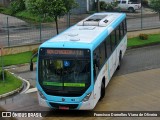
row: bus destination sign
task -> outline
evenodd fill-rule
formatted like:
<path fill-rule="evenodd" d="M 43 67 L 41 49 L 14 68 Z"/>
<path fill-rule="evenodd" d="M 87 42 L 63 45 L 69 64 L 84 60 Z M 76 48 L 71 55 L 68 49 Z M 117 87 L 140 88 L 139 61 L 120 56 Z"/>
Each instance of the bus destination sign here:
<path fill-rule="evenodd" d="M 79 56 L 83 56 L 84 55 L 84 51 L 80 50 L 66 50 L 62 49 L 64 50 L 60 49 L 62 50 L 54 49 L 47 49 L 46 52 L 47 55 L 72 55 L 70 56 L 74 55 Z"/>

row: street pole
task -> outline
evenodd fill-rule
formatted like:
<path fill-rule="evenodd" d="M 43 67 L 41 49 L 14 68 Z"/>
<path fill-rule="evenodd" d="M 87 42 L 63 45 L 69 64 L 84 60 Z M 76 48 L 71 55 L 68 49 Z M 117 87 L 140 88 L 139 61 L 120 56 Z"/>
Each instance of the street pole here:
<path fill-rule="evenodd" d="M 4 83 L 5 81 L 4 71 L 4 67 L 3 54 L 3 47 L 1 45 L 0 49 L 1 49 L 0 53 L 1 51 L 1 60 L 2 72 L 2 79 Z"/>
<path fill-rule="evenodd" d="M 101 11 L 100 10 L 99 0 L 96 0 L 97 4 L 97 12 Z"/>
<path fill-rule="evenodd" d="M 9 21 L 7 16 L 7 27 L 8 39 L 8 48 L 10 46 L 9 33 Z"/>
<path fill-rule="evenodd" d="M 40 19 L 40 25 L 39 23 L 40 30 L 39 28 L 40 32 L 40 44 L 42 41 L 42 24 Z"/>
<path fill-rule="evenodd" d="M 67 12 L 67 28 L 71 27 L 70 26 L 70 12 Z"/>
<path fill-rule="evenodd" d="M 143 18 L 142 14 L 143 16 L 142 11 L 142 0 L 141 1 L 141 30 L 143 29 L 143 25 L 142 25 L 143 23 L 142 16 Z"/>

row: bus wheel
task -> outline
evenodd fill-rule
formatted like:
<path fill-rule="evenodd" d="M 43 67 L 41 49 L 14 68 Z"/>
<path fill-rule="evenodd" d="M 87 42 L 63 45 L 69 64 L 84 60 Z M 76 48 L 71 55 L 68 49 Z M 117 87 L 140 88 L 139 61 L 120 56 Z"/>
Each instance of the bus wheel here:
<path fill-rule="evenodd" d="M 103 81 L 102 80 L 101 87 L 101 95 L 100 100 L 102 100 L 104 98 L 105 94 L 105 86 Z"/>
<path fill-rule="evenodd" d="M 119 57 L 119 61 L 118 65 L 117 70 L 119 70 L 121 66 L 122 54 L 120 53 Z"/>

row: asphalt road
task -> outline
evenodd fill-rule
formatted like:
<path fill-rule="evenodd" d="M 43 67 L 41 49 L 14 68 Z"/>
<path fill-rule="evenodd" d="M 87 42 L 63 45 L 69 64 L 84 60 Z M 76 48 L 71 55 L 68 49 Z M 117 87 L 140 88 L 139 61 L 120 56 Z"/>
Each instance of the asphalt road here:
<path fill-rule="evenodd" d="M 160 81 L 160 45 L 148 47 L 131 50 L 127 51 L 122 62 L 122 66 L 120 70 L 115 73 L 106 90 L 106 95 L 104 99 L 98 103 L 94 111 L 148 111 L 156 111 L 160 110 L 160 91 L 159 87 Z M 142 118 L 127 118 L 119 117 L 121 118 L 113 117 L 105 117 L 99 118 L 95 117 L 89 118 L 91 117 L 82 118 L 86 115 L 90 113 L 86 111 L 72 111 L 66 112 L 54 111 L 47 108 L 39 107 L 37 99 L 37 92 L 27 94 L 21 94 L 11 98 L 4 99 L 0 101 L 0 106 L 4 108 L 8 111 L 47 111 L 46 115 L 50 114 L 53 116 L 60 116 L 53 119 L 60 120 L 65 119 L 65 120 L 74 118 L 72 119 L 76 120 L 83 119 L 87 120 L 94 119 L 99 119 L 124 120 L 126 119 L 141 120 Z M 10 68 L 10 72 L 11 71 L 20 76 L 30 81 L 33 86 L 35 85 L 35 72 L 29 72 L 29 66 L 19 66 L 18 68 L 16 67 Z M 41 119 L 46 120 L 51 120 L 54 118 L 36 118 L 37 120 Z M 82 116 L 78 118 L 68 117 L 73 115 Z M 152 118 L 143 118 L 145 120 L 149 120 Z M 158 119 L 153 117 L 152 120 L 156 119 Z M 19 120 L 24 119 L 18 118 Z"/>

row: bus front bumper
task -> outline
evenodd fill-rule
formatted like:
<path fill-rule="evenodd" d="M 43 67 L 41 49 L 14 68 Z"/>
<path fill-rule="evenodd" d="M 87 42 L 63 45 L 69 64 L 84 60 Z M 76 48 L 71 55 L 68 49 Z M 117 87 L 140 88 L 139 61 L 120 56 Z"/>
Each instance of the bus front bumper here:
<path fill-rule="evenodd" d="M 93 99 L 91 99 L 85 102 L 73 103 L 67 103 L 57 102 L 49 101 L 45 99 L 41 98 L 41 97 L 38 93 L 39 104 L 40 106 L 47 107 L 55 109 L 68 110 L 92 110 L 94 107 L 95 106 L 94 103 Z"/>

